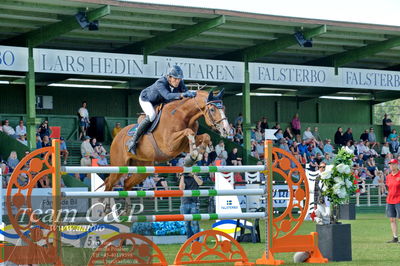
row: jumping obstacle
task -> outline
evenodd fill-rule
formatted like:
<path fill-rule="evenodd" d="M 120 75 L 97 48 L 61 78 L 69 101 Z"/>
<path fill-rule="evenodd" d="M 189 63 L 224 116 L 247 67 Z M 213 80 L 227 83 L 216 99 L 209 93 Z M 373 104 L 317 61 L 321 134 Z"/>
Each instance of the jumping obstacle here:
<path fill-rule="evenodd" d="M 61 242 L 60 233 L 57 229 L 61 222 L 57 220 L 56 216 L 61 207 L 61 197 L 80 197 L 69 192 L 62 194 L 60 187 L 61 172 L 88 173 L 136 173 L 153 173 L 202 172 L 231 171 L 235 172 L 252 171 L 264 171 L 267 177 L 265 197 L 267 206 L 265 213 L 242 213 L 248 218 L 266 218 L 266 252 L 255 264 L 266 264 L 275 265 L 284 263 L 274 258 L 274 253 L 305 251 L 310 252 L 311 256 L 306 262 L 319 263 L 328 262 L 322 256 L 318 248 L 316 232 L 309 235 L 294 235 L 306 216 L 309 203 L 309 189 L 304 171 L 299 163 L 288 152 L 272 147 L 272 141 L 266 140 L 265 145 L 265 157 L 266 165 L 256 166 L 180 167 L 108 167 L 104 168 L 80 167 L 61 167 L 60 160 L 59 140 L 52 140 L 52 147 L 46 147 L 35 151 L 23 158 L 14 171 L 8 184 L 6 206 L 10 221 L 16 232 L 26 244 L 26 246 L 4 247 L 4 259 L 20 264 L 51 263 L 62 265 L 61 257 Z M 222 232 L 213 230 L 206 230 L 195 235 L 184 243 L 175 258 L 174 265 L 205 263 L 232 262 L 238 265 L 251 265 L 243 249 L 238 242 L 228 235 Z M 104 242 L 93 254 L 88 265 L 93 265 L 98 261 L 103 265 L 115 265 L 124 258 L 130 258 L 136 260 L 135 264 L 146 265 L 167 265 L 165 258 L 158 247 L 150 241 L 143 240 L 143 236 L 132 234 L 120 234 Z M 46 175 L 52 175 L 53 219 L 53 225 L 45 224 L 36 217 L 35 213 L 31 212 L 31 219 L 24 226 L 17 221 L 21 213 L 12 213 L 12 205 L 19 209 L 31 207 L 31 193 L 37 182 Z M 273 217 L 272 194 L 272 184 L 273 174 L 278 175 L 285 179 L 289 189 L 289 196 L 288 205 L 284 212 L 277 217 Z M 131 218 L 138 221 L 183 220 L 181 221 L 196 220 L 225 219 L 240 218 L 238 214 L 231 216 L 224 214 L 198 214 L 194 215 L 168 215 L 128 216 L 123 219 Z M 133 193 L 125 191 L 115 196 L 112 192 L 105 192 L 104 197 L 141 197 L 145 195 L 149 197 L 166 197 L 154 191 L 147 193 Z M 201 196 L 210 196 L 216 193 L 220 195 L 231 192 L 213 190 L 203 191 L 189 193 L 197 193 Z M 19 185 L 18 178 L 21 173 L 28 176 L 28 184 L 23 186 Z M 163 191 L 171 196 L 184 196 L 190 192 L 181 191 L 177 192 Z M 41 240 L 45 240 L 48 244 L 42 247 L 37 244 Z M 209 247 L 207 243 L 211 239 L 215 241 L 214 247 Z M 231 195 L 238 195 L 243 190 L 233 190 Z M 132 248 L 123 247 L 125 242 L 130 242 Z M 29 235 L 24 235 L 25 229 L 31 229 Z M 218 259 L 206 259 L 211 255 L 218 257 Z M 50 233 L 44 234 L 41 229 L 47 229 Z M 202 242 L 195 241 L 198 237 L 203 237 Z M 12 194 L 12 188 L 17 188 L 17 192 Z M 29 169 L 23 168 L 29 161 Z M 92 198 L 101 194 L 91 194 Z M 257 194 L 261 191 L 250 191 Z M 220 240 L 218 236 L 222 236 L 224 240 Z M 152 249 L 156 254 L 151 253 Z"/>

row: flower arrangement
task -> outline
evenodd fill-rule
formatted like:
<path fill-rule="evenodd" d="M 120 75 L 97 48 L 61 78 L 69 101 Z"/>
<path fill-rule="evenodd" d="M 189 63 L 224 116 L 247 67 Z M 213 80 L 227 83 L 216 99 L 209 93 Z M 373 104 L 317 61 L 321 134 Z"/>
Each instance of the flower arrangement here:
<path fill-rule="evenodd" d="M 338 206 L 341 204 L 348 203 L 350 196 L 356 192 L 356 181 L 354 176 L 352 173 L 352 158 L 355 156 L 342 147 L 335 158 L 332 168 L 328 168 L 323 172 L 321 173 L 322 191 L 322 195 L 327 197 L 330 203 L 330 218 L 331 223 L 337 223 L 338 215 Z"/>

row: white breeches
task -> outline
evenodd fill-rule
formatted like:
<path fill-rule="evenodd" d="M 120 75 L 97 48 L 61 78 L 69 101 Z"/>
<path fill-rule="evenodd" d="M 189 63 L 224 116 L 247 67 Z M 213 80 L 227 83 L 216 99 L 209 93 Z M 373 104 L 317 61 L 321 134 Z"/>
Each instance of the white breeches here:
<path fill-rule="evenodd" d="M 149 118 L 151 122 L 154 121 L 155 117 L 156 117 L 156 113 L 154 108 L 151 102 L 146 101 L 142 101 L 139 97 L 139 102 L 142 109 Z"/>

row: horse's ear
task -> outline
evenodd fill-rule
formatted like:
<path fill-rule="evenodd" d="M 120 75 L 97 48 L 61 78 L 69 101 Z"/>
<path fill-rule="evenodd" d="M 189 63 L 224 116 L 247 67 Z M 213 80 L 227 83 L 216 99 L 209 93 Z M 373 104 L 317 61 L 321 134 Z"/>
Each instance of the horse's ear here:
<path fill-rule="evenodd" d="M 212 88 L 209 92 L 208 98 L 207 101 L 208 102 L 214 101 L 214 96 L 213 92 L 215 88 Z"/>
<path fill-rule="evenodd" d="M 214 97 L 220 100 L 222 100 L 224 94 L 224 90 L 226 89 L 222 88 L 218 94 L 218 95 Z"/>

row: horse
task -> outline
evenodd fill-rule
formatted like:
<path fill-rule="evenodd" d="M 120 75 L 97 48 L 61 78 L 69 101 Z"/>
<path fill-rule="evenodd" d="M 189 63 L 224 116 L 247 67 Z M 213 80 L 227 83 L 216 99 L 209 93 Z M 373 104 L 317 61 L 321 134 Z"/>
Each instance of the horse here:
<path fill-rule="evenodd" d="M 111 145 L 110 152 L 110 164 L 113 166 L 152 166 L 156 162 L 164 162 L 169 161 L 176 157 L 183 152 L 191 152 L 205 149 L 210 144 L 210 136 L 207 134 L 196 135 L 199 127 L 198 119 L 203 116 L 207 125 L 217 132 L 223 137 L 227 136 L 230 128 L 224 110 L 222 99 L 224 91 L 223 89 L 215 96 L 212 89 L 210 92 L 204 91 L 197 91 L 197 95 L 192 98 L 185 98 L 170 102 L 164 105 L 159 123 L 152 133 L 144 134 L 140 139 L 136 151 L 136 155 L 129 152 L 126 144 L 129 138 L 128 133 L 135 125 L 134 124 L 124 127 L 115 137 Z M 142 182 L 150 174 L 132 174 L 124 181 L 124 190 L 129 190 L 134 186 Z M 105 181 L 105 191 L 111 191 L 116 182 L 121 178 L 122 174 L 111 174 Z"/>

